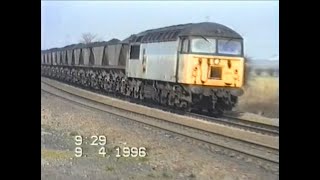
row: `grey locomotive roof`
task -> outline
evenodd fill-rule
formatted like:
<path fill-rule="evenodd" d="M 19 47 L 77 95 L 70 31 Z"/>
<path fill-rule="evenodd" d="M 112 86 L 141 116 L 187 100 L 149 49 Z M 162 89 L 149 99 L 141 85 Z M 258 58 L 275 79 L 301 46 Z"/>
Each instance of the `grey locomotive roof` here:
<path fill-rule="evenodd" d="M 193 23 L 177 25 L 160 28 L 148 30 L 137 34 L 130 37 L 123 41 L 140 42 L 149 42 L 168 41 L 172 41 L 176 40 L 179 36 L 186 36 L 199 35 L 217 37 L 222 37 L 240 39 L 244 39 L 238 33 L 230 28 L 220 24 L 211 22 L 204 22 L 200 23 Z"/>

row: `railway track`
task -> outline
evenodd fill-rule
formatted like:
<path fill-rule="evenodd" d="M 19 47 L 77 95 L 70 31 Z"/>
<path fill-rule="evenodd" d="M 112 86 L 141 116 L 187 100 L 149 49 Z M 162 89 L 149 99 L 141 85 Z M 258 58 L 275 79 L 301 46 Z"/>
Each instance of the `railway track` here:
<path fill-rule="evenodd" d="M 279 140 L 276 134 L 265 134 L 249 131 L 246 129 L 227 126 L 225 124 L 231 120 L 220 119 L 220 122 L 214 122 L 201 115 L 196 115 L 184 116 L 148 107 L 143 106 L 104 96 L 88 91 L 84 90 L 51 80 L 42 77 L 42 90 L 55 95 L 82 105 L 127 118 L 147 125 L 152 126 L 184 136 L 201 142 L 211 147 L 215 152 L 219 152 L 229 156 L 234 157 L 255 163 L 260 166 L 276 172 L 279 170 L 279 157 L 278 146 Z M 240 124 L 241 122 L 239 121 L 236 123 Z M 243 127 L 245 123 L 242 122 Z"/>
<path fill-rule="evenodd" d="M 195 113 L 190 113 L 190 116 L 213 122 L 224 124 L 228 126 L 230 126 L 242 129 L 249 131 L 265 134 L 273 136 L 279 136 L 279 127 L 277 126 L 272 125 L 264 124 L 257 122 L 245 119 L 237 118 L 238 117 L 228 116 L 224 115 L 223 117 L 219 118 L 212 117 Z"/>
<path fill-rule="evenodd" d="M 228 119 L 229 121 L 233 121 L 239 123 L 239 124 L 248 125 L 255 128 L 260 130 L 263 131 L 268 132 L 266 133 L 272 134 L 276 136 L 279 136 L 279 126 L 274 124 L 261 123 L 259 122 L 246 119 L 236 117 L 228 115 L 224 115 L 224 117 Z"/>

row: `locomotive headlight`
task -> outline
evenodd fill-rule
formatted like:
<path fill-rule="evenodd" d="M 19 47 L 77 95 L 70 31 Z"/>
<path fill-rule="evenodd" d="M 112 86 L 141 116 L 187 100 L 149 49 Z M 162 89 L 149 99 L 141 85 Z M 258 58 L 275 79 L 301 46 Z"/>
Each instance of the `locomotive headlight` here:
<path fill-rule="evenodd" d="M 215 66 L 216 65 L 220 63 L 220 59 L 215 59 L 214 62 Z"/>

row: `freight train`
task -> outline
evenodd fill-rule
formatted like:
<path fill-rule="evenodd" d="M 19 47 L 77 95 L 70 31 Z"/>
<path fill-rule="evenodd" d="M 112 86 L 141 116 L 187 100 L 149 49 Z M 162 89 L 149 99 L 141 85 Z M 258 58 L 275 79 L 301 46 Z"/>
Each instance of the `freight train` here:
<path fill-rule="evenodd" d="M 182 109 L 186 111 L 196 110 L 209 112 L 215 114 L 223 114 L 223 112 L 232 110 L 236 106 L 238 98 L 243 93 L 245 66 L 243 39 L 237 32 L 221 24 L 210 22 L 202 22 L 177 25 L 148 30 L 133 35 L 121 41 L 116 39 L 105 42 L 98 42 L 86 44 L 75 44 L 60 48 L 54 48 L 41 51 L 41 75 L 69 83 L 112 93 L 119 94 L 144 101 L 148 99 L 165 106 Z"/>

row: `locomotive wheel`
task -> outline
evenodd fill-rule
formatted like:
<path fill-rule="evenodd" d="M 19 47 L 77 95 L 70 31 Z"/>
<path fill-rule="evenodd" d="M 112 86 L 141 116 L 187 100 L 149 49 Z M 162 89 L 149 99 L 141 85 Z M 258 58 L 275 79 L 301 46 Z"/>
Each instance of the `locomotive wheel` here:
<path fill-rule="evenodd" d="M 136 86 L 133 91 L 133 97 L 137 99 L 139 98 L 139 90 Z"/>
<path fill-rule="evenodd" d="M 133 89 L 133 94 L 134 98 L 138 99 L 142 99 L 140 100 L 144 99 L 144 91 L 143 86 L 144 86 L 143 84 L 139 82 L 135 82 L 135 87 Z"/>
<path fill-rule="evenodd" d="M 188 102 L 186 101 L 180 101 L 179 108 L 185 111 L 190 112 L 191 111 L 191 107 L 190 107 Z"/>
<path fill-rule="evenodd" d="M 175 95 L 174 92 L 169 92 L 168 99 L 168 105 L 172 107 L 174 106 L 175 99 Z"/>
<path fill-rule="evenodd" d="M 161 94 L 160 89 L 159 91 L 156 87 L 155 89 L 154 87 L 152 95 L 152 100 L 157 103 L 160 103 L 160 97 L 161 96 L 160 92 Z"/>
<path fill-rule="evenodd" d="M 163 90 L 161 90 L 160 93 L 160 103 L 164 105 L 167 105 L 168 101 L 168 95 L 167 91 Z"/>

